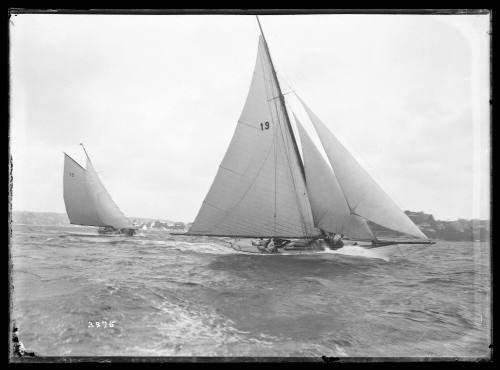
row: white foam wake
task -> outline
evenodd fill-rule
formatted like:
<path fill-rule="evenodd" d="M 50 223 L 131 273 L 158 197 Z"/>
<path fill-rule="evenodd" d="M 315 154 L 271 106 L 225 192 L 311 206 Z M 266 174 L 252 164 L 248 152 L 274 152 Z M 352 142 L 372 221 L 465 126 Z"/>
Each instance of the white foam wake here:
<path fill-rule="evenodd" d="M 187 251 L 199 253 L 210 254 L 233 254 L 236 252 L 228 246 L 215 244 L 216 243 L 197 243 L 175 242 L 167 242 L 166 244 L 175 248 L 181 251 Z"/>
<path fill-rule="evenodd" d="M 375 249 L 369 249 L 358 246 L 351 245 L 347 245 L 337 250 L 332 250 L 328 249 L 319 253 L 324 253 L 339 254 L 353 256 L 368 258 L 374 258 L 381 259 L 385 261 L 390 261 L 389 255 L 392 254 L 392 248 L 383 247 Z"/>

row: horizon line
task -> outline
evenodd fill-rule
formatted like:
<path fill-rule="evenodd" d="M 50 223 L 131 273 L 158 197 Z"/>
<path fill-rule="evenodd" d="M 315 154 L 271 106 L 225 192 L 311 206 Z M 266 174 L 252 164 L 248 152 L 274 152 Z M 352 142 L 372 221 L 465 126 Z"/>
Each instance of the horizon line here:
<path fill-rule="evenodd" d="M 455 219 L 439 219 L 433 218 L 437 221 L 449 221 L 470 220 L 478 220 L 491 221 L 491 217 L 485 218 L 471 218 L 459 217 Z M 20 210 L 16 210 L 12 209 L 8 211 L 11 215 L 14 212 L 20 212 L 43 213 L 51 213 L 62 214 L 67 215 L 66 212 L 50 211 L 42 211 Z M 173 220 L 160 217 L 133 216 L 126 216 L 127 218 L 132 219 L 136 218 L 149 219 L 162 220 L 169 221 L 173 221 Z M 423 211 L 404 210 L 403 212 L 409 211 L 408 212 L 418 213 L 422 212 L 422 213 L 430 215 L 434 218 L 434 214 Z M 195 220 L 191 221 L 176 221 L 178 222 L 191 223 Z"/>

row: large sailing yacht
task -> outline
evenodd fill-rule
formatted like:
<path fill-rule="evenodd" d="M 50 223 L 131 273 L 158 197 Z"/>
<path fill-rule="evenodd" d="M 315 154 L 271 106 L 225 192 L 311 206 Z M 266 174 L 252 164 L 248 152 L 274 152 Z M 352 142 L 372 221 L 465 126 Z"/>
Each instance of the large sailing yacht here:
<path fill-rule="evenodd" d="M 231 141 L 213 182 L 189 231 L 184 235 L 199 235 L 234 238 L 258 238 L 272 240 L 282 247 L 295 239 L 296 245 L 311 246 L 313 241 L 330 241 L 336 234 L 347 239 L 371 243 L 370 248 L 396 243 L 427 244 L 432 243 L 371 177 L 325 125 L 297 95 L 320 140 L 328 160 L 323 157 L 294 113 L 294 119 L 302 149 L 300 153 L 285 102 L 262 28 L 257 17 L 260 33 L 256 64 L 248 96 Z M 381 241 L 372 231 L 367 220 L 414 238 L 406 241 Z M 297 243 L 297 239 L 305 239 L 305 243 Z"/>

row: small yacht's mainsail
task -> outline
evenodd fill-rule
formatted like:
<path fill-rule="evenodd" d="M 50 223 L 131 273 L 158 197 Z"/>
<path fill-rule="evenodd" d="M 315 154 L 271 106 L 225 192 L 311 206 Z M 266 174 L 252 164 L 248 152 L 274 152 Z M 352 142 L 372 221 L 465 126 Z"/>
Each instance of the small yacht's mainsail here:
<path fill-rule="evenodd" d="M 135 229 L 134 225 L 130 222 L 112 199 L 100 180 L 90 160 L 87 155 L 87 159 L 86 170 L 82 167 L 73 159 L 65 153 L 63 183 L 63 194 L 66 210 L 71 224 L 106 227 L 112 227 L 116 229 Z"/>
<path fill-rule="evenodd" d="M 88 190 L 87 185 L 87 171 L 82 167 L 78 163 L 65 153 L 64 164 L 63 187 L 63 196 L 67 214 L 71 224 L 95 226 L 105 226 L 97 216 L 93 205 L 94 203 Z"/>

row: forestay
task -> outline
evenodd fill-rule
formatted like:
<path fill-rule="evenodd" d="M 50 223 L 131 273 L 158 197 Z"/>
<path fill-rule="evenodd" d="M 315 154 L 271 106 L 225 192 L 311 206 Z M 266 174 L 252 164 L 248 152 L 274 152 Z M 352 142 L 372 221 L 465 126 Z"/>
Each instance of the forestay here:
<path fill-rule="evenodd" d="M 285 120 L 286 111 L 280 99 L 281 93 L 274 76 L 270 59 L 261 35 L 260 39 L 256 64 L 248 96 L 228 149 L 220 165 L 212 185 L 188 234 L 251 237 L 285 236 L 290 237 L 303 237 L 311 235 L 314 231 L 313 221 L 304 179 L 299 166 L 299 159 L 294 151 L 292 138 Z"/>
<path fill-rule="evenodd" d="M 354 214 L 364 218 L 387 228 L 411 235 L 420 238 L 427 238 L 399 207 L 393 201 L 361 166 L 340 142 L 299 97 L 299 99 L 304 107 L 314 126 L 327 155 L 328 159 L 344 195 L 350 210 Z"/>

